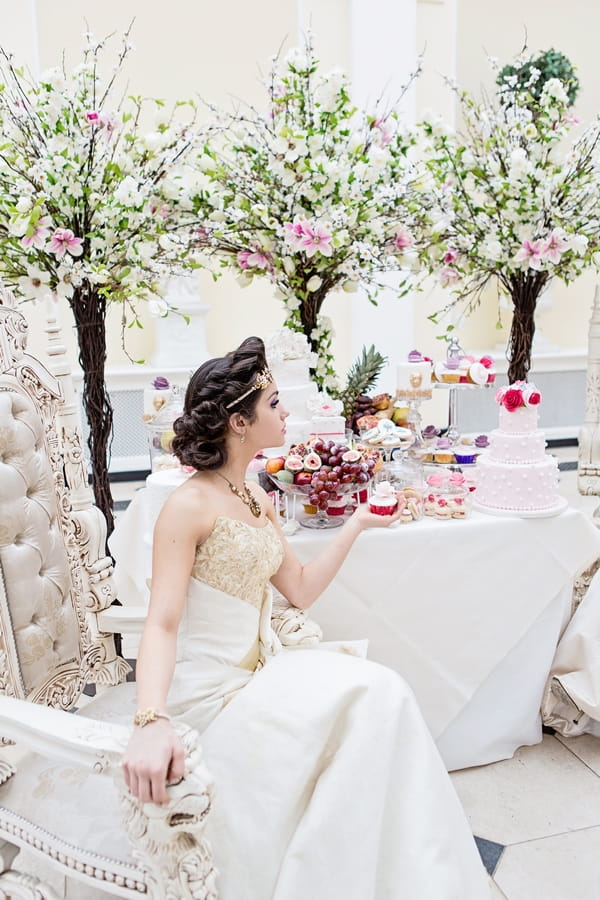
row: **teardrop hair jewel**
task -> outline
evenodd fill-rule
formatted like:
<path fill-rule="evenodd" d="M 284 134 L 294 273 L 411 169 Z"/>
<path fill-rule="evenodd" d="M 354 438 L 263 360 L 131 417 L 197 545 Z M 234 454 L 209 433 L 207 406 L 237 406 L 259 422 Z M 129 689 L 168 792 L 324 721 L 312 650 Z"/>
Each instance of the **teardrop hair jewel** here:
<path fill-rule="evenodd" d="M 244 393 L 234 400 L 224 406 L 226 410 L 236 405 L 256 390 L 264 390 L 273 380 L 272 374 L 267 366 L 261 372 L 257 373 L 254 384 Z"/>
<path fill-rule="evenodd" d="M 230 489 L 243 503 L 249 507 L 250 511 L 255 518 L 259 518 L 262 512 L 261 504 L 251 492 L 245 483 L 244 484 L 243 491 L 239 489 L 225 476 L 219 472 L 214 472 L 228 484 Z"/>

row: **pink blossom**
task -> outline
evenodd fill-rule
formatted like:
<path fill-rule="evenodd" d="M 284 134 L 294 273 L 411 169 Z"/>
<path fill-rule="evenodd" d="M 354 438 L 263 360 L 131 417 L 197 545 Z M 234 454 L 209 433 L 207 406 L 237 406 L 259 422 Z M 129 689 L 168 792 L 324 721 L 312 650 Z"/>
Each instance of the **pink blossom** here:
<path fill-rule="evenodd" d="M 374 121 L 372 126 L 378 133 L 378 142 L 381 146 L 385 146 L 390 143 L 393 135 L 393 129 L 389 121 L 384 117 L 379 117 Z"/>
<path fill-rule="evenodd" d="M 459 253 L 456 249 L 451 248 L 446 251 L 443 258 L 443 262 L 447 265 L 451 265 L 455 263 L 458 259 Z"/>
<path fill-rule="evenodd" d="M 120 121 L 115 116 L 105 113 L 101 113 L 98 117 L 98 124 L 109 133 L 116 129 Z"/>
<path fill-rule="evenodd" d="M 545 249 L 543 255 L 546 260 L 548 260 L 554 264 L 558 264 L 560 261 L 561 255 L 569 246 L 563 234 L 559 229 L 554 229 L 547 240 Z"/>
<path fill-rule="evenodd" d="M 443 287 L 451 285 L 458 281 L 460 276 L 457 270 L 450 266 L 444 266 L 440 273 L 440 282 Z"/>
<path fill-rule="evenodd" d="M 286 239 L 292 246 L 296 250 L 300 249 L 300 241 L 306 236 L 305 228 L 309 225 L 306 221 L 299 219 L 295 219 L 294 222 L 289 222 L 284 224 L 284 230 Z"/>
<path fill-rule="evenodd" d="M 527 240 L 523 241 L 522 247 L 515 256 L 515 261 L 520 262 L 527 262 L 528 267 L 538 271 L 543 269 L 543 258 L 546 251 L 547 245 L 546 241 L 541 239 L 534 241 Z"/>
<path fill-rule="evenodd" d="M 268 268 L 269 262 L 268 257 L 259 250 L 255 249 L 253 250 L 246 250 L 240 251 L 237 255 L 237 262 L 241 269 L 245 270 L 250 268 L 263 269 Z"/>
<path fill-rule="evenodd" d="M 96 125 L 99 121 L 99 112 L 93 110 L 86 113 L 86 119 L 91 123 Z"/>
<path fill-rule="evenodd" d="M 410 247 L 414 244 L 414 239 L 407 229 L 403 228 L 400 228 L 395 237 L 394 242 L 397 249 L 402 252 Z"/>
<path fill-rule="evenodd" d="M 32 234 L 27 234 L 22 238 L 21 243 L 25 249 L 34 248 L 39 250 L 43 248 L 50 231 L 51 219 L 47 216 L 42 216 L 34 225 Z"/>
<path fill-rule="evenodd" d="M 58 261 L 62 259 L 67 251 L 72 256 L 80 256 L 83 251 L 83 241 L 80 237 L 75 237 L 74 233 L 69 229 L 57 228 L 52 236 L 50 243 L 48 247 L 49 252 L 53 253 Z"/>
<path fill-rule="evenodd" d="M 304 228 L 304 235 L 299 243 L 300 249 L 303 249 L 307 257 L 311 257 L 317 252 L 325 256 L 331 256 L 333 251 L 331 244 L 332 236 L 331 232 L 323 226 L 316 223 L 312 225 L 309 223 L 305 223 Z"/>
<path fill-rule="evenodd" d="M 201 244 L 207 244 L 209 241 L 209 234 L 206 228 L 202 226 L 199 226 L 193 229 L 193 233 L 196 238 L 197 242 Z"/>
<path fill-rule="evenodd" d="M 169 217 L 170 213 L 168 205 L 165 203 L 152 202 L 150 206 L 150 210 L 152 214 L 157 216 L 165 220 Z"/>

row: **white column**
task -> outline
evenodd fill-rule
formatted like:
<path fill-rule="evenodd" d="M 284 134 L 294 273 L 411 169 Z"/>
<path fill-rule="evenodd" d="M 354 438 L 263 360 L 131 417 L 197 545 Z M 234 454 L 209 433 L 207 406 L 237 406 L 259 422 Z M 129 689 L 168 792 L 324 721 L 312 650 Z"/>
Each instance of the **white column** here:
<path fill-rule="evenodd" d="M 416 66 L 416 0 L 350 0 L 350 74 L 352 82 L 353 97 L 360 106 L 372 107 L 383 93 L 389 105 L 395 102 Z M 412 347 L 414 328 L 414 304 L 410 295 L 400 299 L 395 295 L 399 277 L 391 273 L 385 279 L 387 286 L 380 294 L 377 307 L 370 304 L 362 291 L 352 298 L 352 352 L 355 359 L 363 346 L 373 344 L 388 358 L 388 366 L 382 373 L 380 384 L 393 385 L 395 381 L 395 363 L 406 355 Z M 413 123 L 415 118 L 415 86 L 403 98 L 400 108 L 407 121 Z"/>
<path fill-rule="evenodd" d="M 37 8 L 37 0 L 22 0 L 16 4 L 13 0 L 0 0 L 0 19 L 3 25 L 2 30 L 2 47 L 13 55 L 17 66 L 26 65 L 34 77 L 39 76 L 40 72 Z"/>
<path fill-rule="evenodd" d="M 157 319 L 155 327 L 156 346 L 150 362 L 153 368 L 160 370 L 184 369 L 192 372 L 210 356 L 207 350 L 204 317 L 210 307 L 201 302 L 198 276 L 194 275 L 171 277 L 168 282 L 165 297 L 169 304 L 177 309 L 179 313 L 170 313 L 166 317 Z"/>

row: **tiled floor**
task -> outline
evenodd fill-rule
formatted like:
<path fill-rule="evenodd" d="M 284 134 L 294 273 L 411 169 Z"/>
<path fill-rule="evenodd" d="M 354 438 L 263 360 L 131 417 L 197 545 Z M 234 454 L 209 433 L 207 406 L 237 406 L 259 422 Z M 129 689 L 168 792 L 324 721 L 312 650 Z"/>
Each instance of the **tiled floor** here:
<path fill-rule="evenodd" d="M 585 735 L 571 740 L 546 733 L 541 744 L 520 749 L 512 759 L 484 766 L 452 773 L 452 779 L 466 811 L 491 878 L 491 897 L 498 900 L 600 900 L 600 739 Z M 561 491 L 570 503 L 591 516 L 598 505 L 598 498 L 579 496 L 575 470 L 564 467 L 561 478 Z M 53 885 L 59 896 L 73 900 L 106 900 L 110 895 L 72 883 L 65 889 L 61 878 L 53 878 Z M 141 482 L 115 482 L 112 488 L 118 509 L 123 507 Z M 553 449 L 564 465 L 576 460 L 576 447 Z M 26 871 L 37 871 L 35 864 L 28 856 Z"/>

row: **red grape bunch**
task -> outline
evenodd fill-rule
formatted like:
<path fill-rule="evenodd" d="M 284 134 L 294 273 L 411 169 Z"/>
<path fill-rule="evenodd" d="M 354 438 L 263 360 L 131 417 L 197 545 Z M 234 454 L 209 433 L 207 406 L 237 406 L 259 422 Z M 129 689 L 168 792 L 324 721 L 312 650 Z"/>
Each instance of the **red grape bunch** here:
<path fill-rule="evenodd" d="M 360 451 L 354 450 L 330 440 L 317 439 L 310 443 L 312 451 L 319 457 L 321 464 L 313 473 L 310 485 L 309 502 L 322 511 L 327 509 L 329 501 L 337 497 L 340 492 L 340 485 L 356 484 L 358 486 L 366 484 L 372 477 L 377 460 L 375 456 L 363 457 Z"/>

